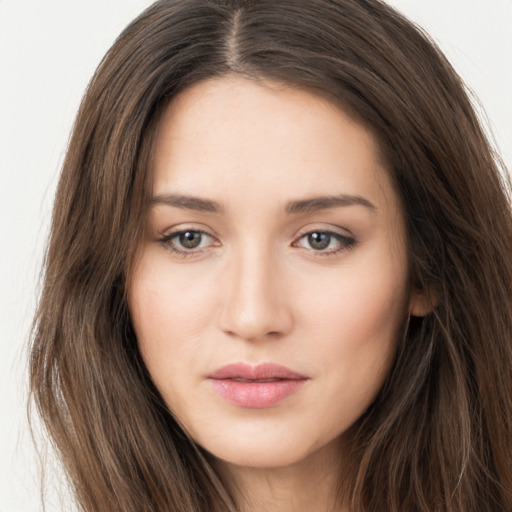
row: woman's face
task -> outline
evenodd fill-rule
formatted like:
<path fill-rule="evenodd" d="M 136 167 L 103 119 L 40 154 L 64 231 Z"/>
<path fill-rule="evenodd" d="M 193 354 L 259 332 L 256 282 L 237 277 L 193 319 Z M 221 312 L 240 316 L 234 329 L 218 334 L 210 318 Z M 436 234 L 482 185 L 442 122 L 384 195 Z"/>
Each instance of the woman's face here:
<path fill-rule="evenodd" d="M 138 261 L 131 273 L 129 304 L 141 354 L 155 384 L 172 413 L 195 441 L 226 463 L 254 467 L 274 467 L 290 465 L 330 446 L 358 419 L 374 399 L 388 373 L 407 314 L 415 311 L 417 299 L 409 290 L 403 214 L 371 134 L 332 103 L 314 94 L 270 83 L 263 86 L 235 75 L 209 80 L 186 89 L 171 102 L 159 128 L 154 159 L 153 203 L 148 214 L 148 232 Z"/>

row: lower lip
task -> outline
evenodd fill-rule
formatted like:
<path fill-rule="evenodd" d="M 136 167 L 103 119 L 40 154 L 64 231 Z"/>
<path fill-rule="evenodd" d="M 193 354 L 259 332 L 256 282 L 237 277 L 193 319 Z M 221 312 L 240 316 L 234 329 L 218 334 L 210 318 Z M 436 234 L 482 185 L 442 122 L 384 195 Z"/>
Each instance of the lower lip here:
<path fill-rule="evenodd" d="M 286 379 L 267 382 L 242 382 L 229 379 L 211 379 L 213 389 L 220 395 L 228 401 L 238 406 L 249 408 L 265 408 L 273 406 L 300 389 L 307 379 Z"/>

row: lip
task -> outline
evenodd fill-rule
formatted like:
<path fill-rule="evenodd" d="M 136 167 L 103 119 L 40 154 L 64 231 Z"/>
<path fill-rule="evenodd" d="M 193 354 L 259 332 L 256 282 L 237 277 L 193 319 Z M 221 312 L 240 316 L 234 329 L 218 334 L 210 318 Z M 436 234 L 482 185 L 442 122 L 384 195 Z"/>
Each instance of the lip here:
<path fill-rule="evenodd" d="M 240 407 L 261 409 L 276 405 L 287 397 L 300 389 L 309 378 L 284 366 L 273 363 L 265 363 L 254 366 L 243 363 L 233 363 L 222 367 L 216 370 L 207 377 L 215 391 L 227 401 Z"/>

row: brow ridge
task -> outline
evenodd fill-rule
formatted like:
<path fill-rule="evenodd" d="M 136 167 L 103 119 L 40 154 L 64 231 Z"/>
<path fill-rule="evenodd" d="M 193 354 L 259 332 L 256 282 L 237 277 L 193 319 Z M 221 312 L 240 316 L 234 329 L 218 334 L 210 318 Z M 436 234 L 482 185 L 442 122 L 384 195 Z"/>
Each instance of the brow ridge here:
<path fill-rule="evenodd" d="M 357 205 L 362 206 L 374 212 L 378 209 L 376 206 L 368 200 L 358 195 L 338 194 L 340 195 L 326 196 L 319 196 L 288 202 L 286 206 L 286 212 L 291 214 L 306 213 L 318 211 L 338 207 L 344 207 Z"/>
<path fill-rule="evenodd" d="M 286 213 L 293 214 L 308 213 L 332 208 L 352 206 L 356 205 L 365 207 L 373 212 L 378 209 L 369 200 L 357 195 L 340 194 L 331 196 L 319 196 L 298 200 L 289 201 L 285 208 Z M 162 204 L 190 210 L 214 213 L 222 213 L 224 210 L 221 204 L 213 200 L 179 194 L 160 194 L 152 198 L 151 205 L 157 205 Z"/>
<path fill-rule="evenodd" d="M 214 213 L 219 213 L 223 211 L 222 207 L 218 202 L 211 200 L 192 196 L 177 194 L 161 194 L 153 197 L 151 201 L 151 205 L 158 205 L 162 204 L 190 210 Z"/>

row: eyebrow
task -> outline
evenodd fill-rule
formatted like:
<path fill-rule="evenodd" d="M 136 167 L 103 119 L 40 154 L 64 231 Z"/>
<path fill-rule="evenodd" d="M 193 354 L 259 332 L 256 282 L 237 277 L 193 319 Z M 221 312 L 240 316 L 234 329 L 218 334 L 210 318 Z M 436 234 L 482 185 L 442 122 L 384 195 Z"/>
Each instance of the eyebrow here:
<path fill-rule="evenodd" d="M 162 194 L 153 197 L 151 203 L 153 205 L 163 204 L 189 210 L 213 213 L 220 213 L 224 210 L 221 205 L 215 201 L 191 196 L 172 194 Z"/>
<path fill-rule="evenodd" d="M 292 201 L 288 202 L 285 208 L 286 213 L 293 214 L 307 213 L 339 207 L 344 207 L 357 205 L 362 206 L 374 212 L 378 209 L 368 200 L 360 196 L 354 195 L 341 194 L 333 196 L 317 196 L 305 199 Z M 225 210 L 218 202 L 193 196 L 174 194 L 160 194 L 152 198 L 151 205 L 157 205 L 161 204 L 189 210 L 212 213 L 221 213 Z"/>
<path fill-rule="evenodd" d="M 291 201 L 286 205 L 286 212 L 291 214 L 306 213 L 324 210 L 337 207 L 343 207 L 357 205 L 367 208 L 373 212 L 377 210 L 376 206 L 366 199 L 360 196 L 341 194 L 342 195 L 328 196 L 321 196 L 309 198 L 303 200 Z"/>

